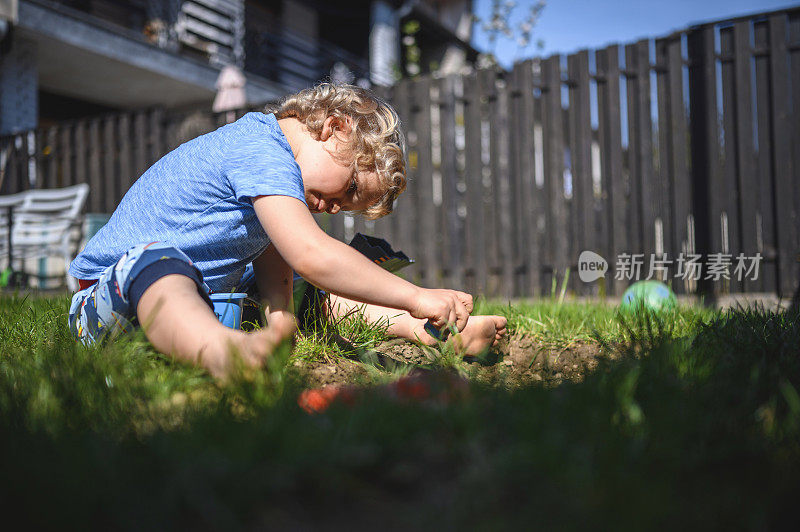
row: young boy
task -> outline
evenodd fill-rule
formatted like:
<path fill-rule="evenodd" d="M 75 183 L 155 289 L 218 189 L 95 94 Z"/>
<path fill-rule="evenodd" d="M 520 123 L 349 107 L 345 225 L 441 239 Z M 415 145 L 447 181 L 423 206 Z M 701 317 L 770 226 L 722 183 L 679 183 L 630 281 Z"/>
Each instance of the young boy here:
<path fill-rule="evenodd" d="M 370 304 L 379 312 L 401 312 L 400 322 L 430 319 L 437 328 L 451 323 L 463 331 L 472 308 L 472 297 L 460 291 L 423 289 L 381 269 L 352 248 L 324 234 L 310 213 L 356 211 L 372 219 L 390 213 L 394 200 L 405 189 L 404 142 L 397 117 L 392 108 L 358 87 L 323 84 L 286 98 L 272 114 L 249 113 L 236 122 L 185 143 L 159 160 L 133 184 L 108 222 L 71 264 L 69 273 L 80 280 L 81 290 L 73 296 L 68 320 L 73 334 L 86 344 L 141 324 L 154 348 L 175 358 L 204 366 L 214 375 L 225 375 L 235 351 L 250 365 L 260 365 L 277 343 L 292 335 L 296 327 L 291 311 L 293 270 L 318 287 L 351 301 Z M 247 264 L 252 262 L 265 309 L 268 326 L 251 334 L 223 327 L 212 312 L 208 292 L 231 292 L 237 285 Z"/>

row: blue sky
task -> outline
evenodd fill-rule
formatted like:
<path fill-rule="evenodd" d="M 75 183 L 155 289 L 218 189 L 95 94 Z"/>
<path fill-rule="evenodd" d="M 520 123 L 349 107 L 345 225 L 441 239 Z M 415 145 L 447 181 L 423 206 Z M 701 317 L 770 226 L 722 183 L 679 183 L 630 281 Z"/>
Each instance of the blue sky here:
<path fill-rule="evenodd" d="M 535 55 L 549 55 L 553 53 L 570 53 L 583 48 L 595 48 L 616 42 L 627 43 L 643 38 L 665 35 L 693 24 L 747 14 L 773 10 L 798 5 L 798 2 L 781 0 L 567 0 L 548 0 L 533 33 L 533 39 L 544 39 L 545 48 L 538 52 L 534 46 L 529 47 L 521 57 L 517 57 L 517 45 L 507 40 L 498 41 L 495 52 L 502 65 L 509 66 L 514 60 Z M 515 18 L 512 22 L 519 22 L 527 13 L 528 7 L 537 0 L 516 0 L 518 6 L 514 11 Z M 491 13 L 491 0 L 476 0 L 475 12 L 484 19 Z M 488 51 L 488 38 L 478 29 L 473 43 L 479 50 Z"/>

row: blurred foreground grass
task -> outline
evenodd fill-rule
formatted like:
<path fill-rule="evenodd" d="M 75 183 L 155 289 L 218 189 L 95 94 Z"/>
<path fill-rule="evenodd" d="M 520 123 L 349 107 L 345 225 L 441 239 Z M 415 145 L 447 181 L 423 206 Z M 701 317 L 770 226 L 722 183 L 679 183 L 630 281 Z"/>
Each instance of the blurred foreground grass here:
<path fill-rule="evenodd" d="M 104 346 L 86 348 L 73 342 L 65 324 L 67 299 L 25 299 L 2 296 L 0 302 L 0 505 L 7 519 L 24 518 L 28 528 L 277 528 L 544 528 L 698 528 L 775 529 L 797 523 L 796 494 L 800 492 L 800 329 L 798 315 L 754 310 L 717 314 L 687 309 L 664 315 L 621 316 L 605 306 L 547 304 L 512 307 L 481 303 L 480 311 L 508 314 L 512 328 L 553 344 L 602 341 L 617 352 L 581 383 L 509 390 L 472 383 L 468 399 L 446 405 L 407 404 L 376 393 L 352 407 L 336 404 L 323 415 L 309 416 L 295 402 L 303 385 L 282 371 L 290 352 L 284 348 L 266 371 L 247 373 L 222 386 L 199 370 L 175 363 L 153 351 L 140 335 L 117 340 Z"/>

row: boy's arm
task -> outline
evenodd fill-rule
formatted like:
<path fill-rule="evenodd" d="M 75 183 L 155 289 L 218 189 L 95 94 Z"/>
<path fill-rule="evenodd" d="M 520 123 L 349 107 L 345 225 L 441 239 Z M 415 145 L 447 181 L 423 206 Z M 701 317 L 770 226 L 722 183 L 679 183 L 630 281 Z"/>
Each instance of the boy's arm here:
<path fill-rule="evenodd" d="M 319 228 L 304 203 L 292 197 L 277 196 L 259 196 L 253 200 L 255 211 L 277 251 L 295 271 L 318 287 L 343 296 L 367 303 L 405 310 L 415 317 L 431 319 L 438 328 L 448 323 L 455 323 L 459 330 L 463 329 L 472 309 L 472 298 L 467 294 L 455 291 L 422 289 L 380 268 L 354 249 L 330 237 Z"/>
<path fill-rule="evenodd" d="M 291 268 L 279 253 L 274 245 L 270 245 L 253 263 L 256 282 L 268 322 L 277 314 L 293 315 L 293 272 Z"/>

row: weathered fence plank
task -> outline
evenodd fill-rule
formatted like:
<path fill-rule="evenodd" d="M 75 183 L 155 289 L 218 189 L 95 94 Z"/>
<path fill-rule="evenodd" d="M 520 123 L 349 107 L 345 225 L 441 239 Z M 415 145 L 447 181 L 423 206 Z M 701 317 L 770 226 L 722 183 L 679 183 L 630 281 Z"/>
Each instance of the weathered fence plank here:
<path fill-rule="evenodd" d="M 162 108 L 154 108 L 148 114 L 149 129 L 150 135 L 148 145 L 149 148 L 147 166 L 149 167 L 162 157 L 167 151 L 167 146 L 164 128 L 164 113 Z"/>
<path fill-rule="evenodd" d="M 639 145 L 641 132 L 638 127 L 637 117 L 638 113 L 638 94 L 637 73 L 631 65 L 635 66 L 636 56 L 634 44 L 624 46 L 625 66 L 621 69 L 625 82 L 625 101 L 621 105 L 627 116 L 627 123 L 621 126 L 623 133 L 627 131 L 627 150 L 624 145 L 625 134 L 623 134 L 623 145 L 624 155 L 623 164 L 625 177 L 625 193 L 628 200 L 626 204 L 627 238 L 630 248 L 644 252 L 643 243 L 643 222 L 641 216 L 642 212 L 641 179 L 638 162 L 640 151 Z"/>
<path fill-rule="evenodd" d="M 363 217 L 348 213 L 343 215 L 347 218 L 350 217 L 350 222 L 347 223 L 352 223 L 353 233 L 372 234 L 372 232 L 367 230 L 367 226 L 366 221 Z"/>
<path fill-rule="evenodd" d="M 672 255 L 674 261 L 682 254 L 694 249 L 693 232 L 690 222 L 692 200 L 692 190 L 690 185 L 687 110 L 684 100 L 684 64 L 681 49 L 681 35 L 669 40 L 667 55 L 669 74 L 669 121 L 670 153 L 668 157 L 670 162 L 673 212 L 673 246 Z M 686 283 L 679 279 L 673 286 L 679 294 L 686 291 Z"/>
<path fill-rule="evenodd" d="M 488 270 L 486 242 L 487 232 L 483 207 L 483 169 L 481 140 L 482 140 L 481 126 L 482 122 L 481 101 L 481 94 L 477 75 L 473 73 L 466 77 L 464 86 L 465 144 L 470 147 L 465 154 L 465 174 L 467 215 L 465 220 L 466 258 L 469 273 L 467 289 L 476 293 L 486 294 L 488 279 Z"/>
<path fill-rule="evenodd" d="M 640 242 L 635 247 L 645 254 L 645 268 L 649 263 L 649 259 L 655 252 L 655 223 L 658 213 L 656 205 L 658 189 L 654 175 L 651 108 L 650 68 L 649 53 L 649 41 L 642 40 L 632 45 L 626 46 L 626 68 L 629 72 L 628 95 L 628 118 L 633 127 L 629 136 L 630 178 L 633 185 L 631 189 L 637 192 L 631 196 L 631 204 L 639 207 L 638 211 L 631 224 L 640 228 L 635 236 Z"/>
<path fill-rule="evenodd" d="M 462 287 L 464 278 L 462 257 L 463 251 L 463 237 L 462 222 L 459 216 L 460 195 L 458 188 L 456 134 L 455 97 L 455 80 L 452 76 L 435 81 L 439 92 L 439 113 L 441 137 L 440 152 L 441 204 L 440 208 L 442 233 L 443 241 L 441 245 L 442 255 L 442 264 L 446 270 L 445 287 Z"/>
<path fill-rule="evenodd" d="M 670 103 L 669 98 L 668 39 L 660 39 L 655 41 L 655 60 L 654 69 L 656 81 L 657 115 L 657 135 L 654 140 L 657 165 L 654 170 L 658 183 L 658 195 L 657 199 L 658 213 L 661 224 L 662 252 L 670 265 L 674 264 L 676 257 L 673 237 L 674 233 L 673 228 L 674 219 L 673 186 L 669 156 L 670 150 L 670 126 L 669 117 Z M 669 285 L 673 285 L 674 268 L 669 268 L 670 274 L 664 281 Z"/>
<path fill-rule="evenodd" d="M 773 171 L 771 156 L 773 149 L 772 144 L 773 140 L 770 131 L 771 112 L 770 107 L 770 70 L 768 21 L 755 21 L 753 26 L 754 46 L 755 93 L 756 111 L 757 150 L 756 157 L 757 172 L 755 176 L 758 181 L 759 190 L 758 219 L 761 227 L 760 238 L 763 258 L 761 272 L 763 281 L 762 291 L 777 292 L 777 253 Z"/>
<path fill-rule="evenodd" d="M 333 237 L 343 242 L 346 240 L 345 236 L 345 218 L 344 213 L 339 213 L 335 215 L 316 215 L 322 217 L 328 223 L 328 234 Z"/>
<path fill-rule="evenodd" d="M 609 262 L 609 273 L 606 277 L 609 293 L 615 293 L 618 286 L 625 286 L 615 279 L 617 257 L 626 252 L 631 252 L 627 238 L 625 185 L 622 172 L 622 153 L 620 121 L 620 79 L 618 46 L 613 45 L 596 52 L 596 62 L 598 93 L 598 111 L 599 129 L 598 133 L 601 150 L 602 177 L 603 189 L 606 194 L 605 211 L 609 228 L 610 244 L 605 257 Z"/>
<path fill-rule="evenodd" d="M 790 70 L 789 77 L 791 90 L 790 97 L 793 103 L 789 116 L 788 127 L 791 137 L 792 155 L 791 161 L 792 167 L 792 186 L 794 190 L 794 200 L 795 220 L 800 220 L 800 151 L 795 147 L 800 146 L 800 106 L 794 103 L 800 101 L 800 10 L 788 13 L 787 36 L 787 44 L 789 52 L 789 64 Z M 795 268 L 800 268 L 800 234 L 795 240 Z M 795 287 L 800 283 L 800 277 L 794 277 Z M 800 225 L 796 223 L 794 227 Z"/>
<path fill-rule="evenodd" d="M 775 202 L 774 217 L 776 228 L 778 275 L 777 290 L 780 296 L 785 298 L 792 297 L 794 288 L 800 277 L 800 246 L 798 246 L 798 213 L 792 201 L 793 188 L 797 188 L 800 181 L 795 179 L 792 157 L 792 145 L 786 131 L 787 125 L 792 124 L 789 115 L 789 94 L 787 86 L 788 75 L 787 70 L 786 17 L 783 13 L 769 16 L 769 53 L 771 80 L 770 87 L 771 114 L 770 127 L 773 149 L 771 155 L 774 174 L 774 192 Z M 796 143 L 793 151 L 797 151 Z"/>
<path fill-rule="evenodd" d="M 498 169 L 498 161 L 493 159 L 494 142 L 493 127 L 494 117 L 492 113 L 493 109 L 496 105 L 496 72 L 492 70 L 478 71 L 478 82 L 481 105 L 480 132 L 480 142 L 476 147 L 480 147 L 482 165 L 480 187 L 481 206 L 484 229 L 483 249 L 487 267 L 487 284 L 485 288 L 485 293 L 490 296 L 498 296 L 498 281 L 497 276 L 499 269 L 498 259 L 499 253 L 499 243 L 497 237 L 499 224 L 496 216 L 495 203 L 494 177 Z"/>
<path fill-rule="evenodd" d="M 62 186 L 60 182 L 57 154 L 57 128 L 53 126 L 47 128 L 46 132 L 45 141 L 40 145 L 42 146 L 43 160 L 46 161 L 46 169 L 43 170 L 42 174 L 44 177 L 44 184 L 40 186 L 43 188 L 54 188 Z"/>
<path fill-rule="evenodd" d="M 119 149 L 119 162 L 120 200 L 138 177 L 133 170 L 133 146 L 131 142 L 132 135 L 130 115 L 126 113 L 119 116 L 118 127 Z"/>
<path fill-rule="evenodd" d="M 101 158 L 100 119 L 93 119 L 89 122 L 88 133 L 89 159 L 88 162 L 88 182 L 90 186 L 90 191 L 88 199 L 88 209 L 92 212 L 106 212 L 105 207 L 105 188 L 102 177 Z"/>
<path fill-rule="evenodd" d="M 76 144 L 73 135 L 73 126 L 69 123 L 61 125 L 58 129 L 58 157 L 63 186 L 68 186 L 76 184 L 75 175 L 73 168 L 75 157 Z"/>
<path fill-rule="evenodd" d="M 134 116 L 134 172 L 137 177 L 141 176 L 148 167 L 147 149 L 146 117 L 144 112 L 137 112 Z"/>
<path fill-rule="evenodd" d="M 117 170 L 117 165 L 119 156 L 117 148 L 116 135 L 117 121 L 115 117 L 107 116 L 103 122 L 103 147 L 102 151 L 103 159 L 103 173 L 102 178 L 105 187 L 104 202 L 104 210 L 101 212 L 108 212 L 113 211 L 121 198 L 120 189 L 120 176 Z"/>
<path fill-rule="evenodd" d="M 397 216 L 388 215 L 378 219 L 372 222 L 374 235 L 378 237 L 386 239 L 392 246 L 399 246 L 395 235 L 393 222 Z M 391 89 L 386 87 L 376 86 L 374 89 L 377 96 L 385 101 L 391 101 Z M 396 247 L 396 249 L 402 250 L 402 247 Z"/>
<path fill-rule="evenodd" d="M 420 225 L 418 234 L 419 244 L 419 252 L 418 257 L 424 278 L 424 282 L 427 287 L 436 287 L 440 286 L 439 269 L 437 262 L 439 239 L 436 211 L 433 201 L 433 169 L 431 145 L 431 79 L 423 76 L 413 87 L 413 105 L 419 110 L 415 114 L 415 130 L 417 141 L 415 150 L 418 162 L 418 171 L 416 175 L 417 191 L 417 221 Z"/>
<path fill-rule="evenodd" d="M 88 175 L 87 154 L 87 124 L 84 120 L 75 124 L 74 135 L 75 163 L 75 183 L 89 183 Z M 89 194 L 91 195 L 91 190 Z"/>
<path fill-rule="evenodd" d="M 521 146 L 522 136 L 521 132 L 523 116 L 521 112 L 522 101 L 518 78 L 519 74 L 518 68 L 514 68 L 506 74 L 507 93 L 509 141 L 509 173 L 513 178 L 509 195 L 512 212 L 511 220 L 512 234 L 511 242 L 513 287 L 511 291 L 515 297 L 524 293 L 524 289 L 526 273 L 523 255 L 524 251 L 524 229 L 520 223 L 524 206 L 522 202 L 522 185 L 521 181 L 522 167 L 521 159 L 523 152 Z"/>
<path fill-rule="evenodd" d="M 591 161 L 592 130 L 591 125 L 589 66 L 588 51 L 584 51 L 568 56 L 570 136 L 570 156 L 573 192 L 575 239 L 573 252 L 581 253 L 582 251 L 594 249 L 598 238 L 594 214 L 594 198 Z M 591 286 L 580 283 L 582 293 L 592 293 Z M 578 259 L 576 254 L 572 259 Z"/>
<path fill-rule="evenodd" d="M 739 21 L 734 24 L 734 63 L 736 86 L 735 110 L 736 114 L 736 155 L 740 196 L 742 250 L 747 257 L 763 251 L 758 234 L 760 230 L 759 189 L 753 142 L 753 122 L 751 64 L 750 27 L 749 21 Z M 762 276 L 755 280 L 745 279 L 744 284 L 746 291 L 761 291 L 763 287 Z M 718 250 L 719 246 L 712 249 Z M 712 192 L 712 203 L 714 197 Z"/>
<path fill-rule="evenodd" d="M 489 101 L 491 141 L 492 184 L 494 215 L 496 226 L 497 254 L 495 258 L 495 270 L 499 278 L 495 295 L 508 299 L 514 297 L 514 272 L 513 233 L 512 220 L 514 215 L 511 194 L 513 187 L 513 177 L 510 170 L 509 101 L 508 84 L 503 77 L 497 76 L 494 83 L 495 97 Z"/>
<path fill-rule="evenodd" d="M 33 158 L 36 171 L 34 174 L 35 178 L 34 186 L 37 188 L 48 188 L 48 182 L 47 184 L 49 170 L 48 166 L 48 158 L 44 151 L 46 144 L 46 131 L 41 128 L 31 133 L 35 139 L 34 144 L 34 149 Z"/>
<path fill-rule="evenodd" d="M 714 49 L 714 28 L 710 24 L 692 29 L 688 35 L 688 49 L 690 65 L 689 74 L 690 98 L 693 103 L 691 107 L 691 161 L 693 190 L 696 252 L 704 257 L 704 265 L 701 278 L 697 282 L 697 291 L 713 300 L 715 283 L 706 276 L 707 261 L 709 253 L 719 253 L 721 248 L 721 223 L 722 201 L 718 193 L 722 186 L 719 168 L 718 118 L 716 94 L 716 79 Z"/>
<path fill-rule="evenodd" d="M 720 69 L 722 96 L 722 123 L 723 141 L 722 188 L 717 192 L 723 199 L 726 224 L 727 246 L 722 246 L 722 251 L 729 253 L 734 257 L 738 256 L 741 252 L 740 215 L 739 202 L 740 204 L 739 187 L 737 176 L 735 104 L 736 96 L 735 91 L 736 85 L 733 55 L 734 51 L 734 36 L 732 27 L 720 28 L 720 36 L 721 64 Z M 732 276 L 729 287 L 731 292 L 742 292 L 742 283 L 736 276 Z"/>
<path fill-rule="evenodd" d="M 544 130 L 549 132 L 544 138 L 544 171 L 546 194 L 548 203 L 547 234 L 547 262 L 555 279 L 560 283 L 570 264 L 568 255 L 569 245 L 565 233 L 568 227 L 567 207 L 564 195 L 564 130 L 561 91 L 560 58 L 557 54 L 545 59 L 543 66 L 543 105 L 542 126 Z"/>
<path fill-rule="evenodd" d="M 543 240 L 537 226 L 537 218 L 542 208 L 543 203 L 541 195 L 537 189 L 535 179 L 535 148 L 534 131 L 535 127 L 534 104 L 533 61 L 529 60 L 518 64 L 514 68 L 516 87 L 519 92 L 518 125 L 519 166 L 517 175 L 520 207 L 518 222 L 521 236 L 521 259 L 526 267 L 526 282 L 523 286 L 522 294 L 528 296 L 541 295 L 541 246 Z"/>
<path fill-rule="evenodd" d="M 416 185 L 417 166 L 418 162 L 416 155 L 416 134 L 414 130 L 410 97 L 411 81 L 403 80 L 395 86 L 393 102 L 403 124 L 408 148 L 407 175 L 407 189 L 397 200 L 394 217 L 395 236 L 397 241 L 396 246 L 414 260 L 418 260 L 418 240 L 417 235 L 418 227 L 416 221 L 416 198 L 417 194 Z M 418 276 L 420 271 L 418 264 L 411 267 L 406 270 L 411 277 Z"/>

